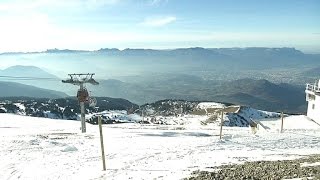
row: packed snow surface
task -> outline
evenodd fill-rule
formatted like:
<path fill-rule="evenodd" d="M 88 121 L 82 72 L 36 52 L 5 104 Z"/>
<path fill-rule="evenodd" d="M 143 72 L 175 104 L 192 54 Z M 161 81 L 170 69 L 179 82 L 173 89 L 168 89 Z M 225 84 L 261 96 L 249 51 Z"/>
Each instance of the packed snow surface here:
<path fill-rule="evenodd" d="M 188 125 L 146 125 L 133 123 L 105 125 L 103 127 L 106 161 L 107 170 L 102 172 L 102 166 L 98 125 L 87 124 L 87 133 L 80 133 L 80 121 L 57 120 L 31 117 L 8 114 L 0 114 L 0 179 L 89 179 L 93 180 L 104 179 L 180 179 L 189 176 L 194 170 L 210 170 L 210 167 L 233 163 L 242 163 L 246 161 L 292 159 L 320 152 L 320 126 L 304 116 L 293 116 L 285 118 L 284 125 L 284 133 L 279 133 L 280 123 L 279 119 L 260 121 L 262 128 L 258 130 L 257 134 L 253 135 L 248 127 L 223 127 L 223 139 L 219 141 L 219 124 L 212 124 L 205 126 L 199 125 L 197 116 L 190 117 Z"/>

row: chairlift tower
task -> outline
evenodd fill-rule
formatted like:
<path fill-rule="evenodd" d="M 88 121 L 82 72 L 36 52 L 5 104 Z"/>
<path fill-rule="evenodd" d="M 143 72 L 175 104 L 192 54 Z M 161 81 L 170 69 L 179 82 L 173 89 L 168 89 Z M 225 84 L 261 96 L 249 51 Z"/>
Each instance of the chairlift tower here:
<path fill-rule="evenodd" d="M 88 83 L 94 85 L 99 85 L 99 83 L 93 79 L 94 73 L 90 73 L 86 74 L 67 74 L 71 77 L 70 78 L 66 80 L 62 80 L 63 83 L 67 83 L 75 85 L 80 87 L 77 94 L 77 97 L 80 104 L 81 114 L 81 127 L 82 133 L 84 133 L 86 132 L 85 115 L 85 107 L 84 103 L 89 101 L 89 95 L 87 90 L 84 86 L 84 84 Z"/>

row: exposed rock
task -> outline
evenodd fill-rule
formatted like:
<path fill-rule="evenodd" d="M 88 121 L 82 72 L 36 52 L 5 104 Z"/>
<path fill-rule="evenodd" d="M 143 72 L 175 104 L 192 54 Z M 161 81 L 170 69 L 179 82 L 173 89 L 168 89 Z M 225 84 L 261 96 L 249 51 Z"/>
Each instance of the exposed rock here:
<path fill-rule="evenodd" d="M 320 155 L 313 155 L 308 157 L 294 160 L 272 161 L 265 161 L 247 162 L 243 164 L 233 165 L 228 165 L 217 167 L 215 168 L 220 169 L 214 172 L 200 171 L 194 172 L 192 177 L 187 178 L 185 179 L 192 180 L 199 180 L 216 179 L 214 180 L 223 179 L 239 179 L 266 180 L 270 179 L 277 180 L 283 179 L 302 178 L 306 179 L 311 178 L 316 179 L 320 179 L 320 165 L 314 166 L 301 166 L 300 163 L 310 162 L 308 163 L 320 162 Z"/>

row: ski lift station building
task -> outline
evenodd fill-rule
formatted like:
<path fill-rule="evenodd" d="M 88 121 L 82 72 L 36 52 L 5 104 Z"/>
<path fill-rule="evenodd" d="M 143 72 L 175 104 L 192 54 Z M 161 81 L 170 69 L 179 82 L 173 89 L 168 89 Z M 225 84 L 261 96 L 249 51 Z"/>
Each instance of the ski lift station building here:
<path fill-rule="evenodd" d="M 305 92 L 306 94 L 306 100 L 308 103 L 307 116 L 312 119 L 315 120 L 320 121 L 320 79 L 313 84 L 308 84 L 307 83 Z"/>

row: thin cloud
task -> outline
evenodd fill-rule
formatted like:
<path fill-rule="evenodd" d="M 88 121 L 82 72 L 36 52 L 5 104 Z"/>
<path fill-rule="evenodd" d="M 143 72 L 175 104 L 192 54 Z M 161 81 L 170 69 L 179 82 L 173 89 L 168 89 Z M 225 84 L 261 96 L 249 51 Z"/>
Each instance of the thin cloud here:
<path fill-rule="evenodd" d="M 146 26 L 155 27 L 159 27 L 167 25 L 176 21 L 177 18 L 173 16 L 165 16 L 167 17 L 162 17 L 150 18 L 146 18 L 142 24 Z"/>
<path fill-rule="evenodd" d="M 112 5 L 117 4 L 121 1 L 124 1 L 122 0 L 70 0 L 66 1 L 48 0 L 35 0 L 31 1 L 26 0 L 24 1 L 12 1 L 4 3 L 0 3 L 0 11 L 21 12 L 19 11 L 31 10 L 31 11 L 43 8 L 77 8 L 75 9 L 84 8 L 96 8 L 107 5 Z"/>

